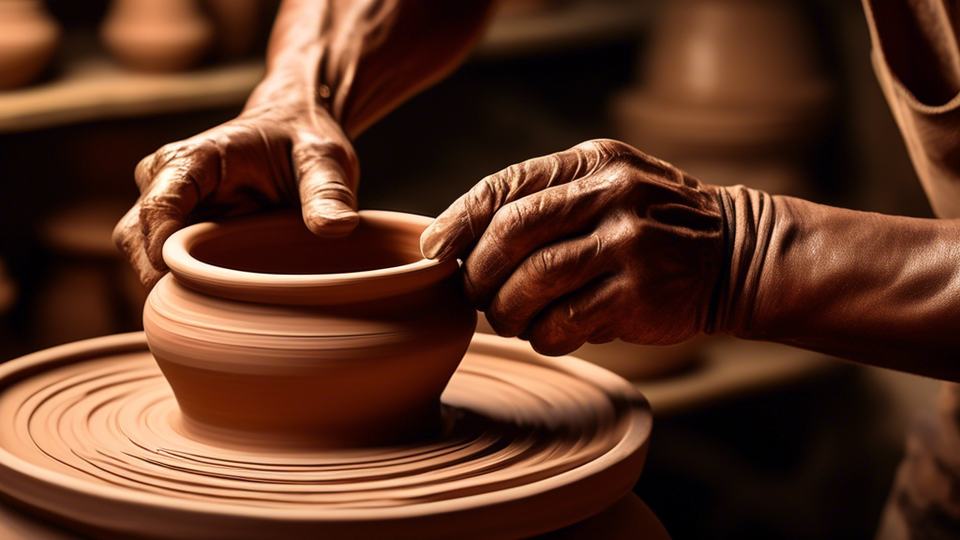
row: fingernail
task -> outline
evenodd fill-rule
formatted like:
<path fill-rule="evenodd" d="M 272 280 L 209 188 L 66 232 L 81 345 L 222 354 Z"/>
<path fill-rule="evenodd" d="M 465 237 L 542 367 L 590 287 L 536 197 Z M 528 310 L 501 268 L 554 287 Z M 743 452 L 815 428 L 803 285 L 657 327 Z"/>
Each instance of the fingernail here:
<path fill-rule="evenodd" d="M 449 249 L 449 241 L 439 233 L 434 225 L 436 221 L 425 230 L 421 236 L 421 251 L 424 257 L 428 259 L 441 259 L 446 257 Z"/>
<path fill-rule="evenodd" d="M 343 236 L 350 233 L 356 226 L 359 221 L 359 214 L 351 207 L 341 201 L 329 199 L 325 200 L 312 202 L 308 208 L 304 208 L 304 220 L 309 229 L 318 236 Z"/>

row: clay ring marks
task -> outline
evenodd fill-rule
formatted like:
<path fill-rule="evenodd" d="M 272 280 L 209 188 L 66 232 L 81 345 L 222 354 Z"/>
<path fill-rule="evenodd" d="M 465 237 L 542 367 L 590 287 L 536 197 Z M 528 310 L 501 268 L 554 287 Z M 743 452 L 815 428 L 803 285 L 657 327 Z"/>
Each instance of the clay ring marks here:
<path fill-rule="evenodd" d="M 204 509 L 221 516 L 235 512 L 274 524 L 294 515 L 312 531 L 331 523 L 355 520 L 357 524 L 413 516 L 428 520 L 458 506 L 506 504 L 544 531 L 578 516 L 538 517 L 543 501 L 526 501 L 532 495 L 550 491 L 557 485 L 598 477 L 599 486 L 613 485 L 608 503 L 623 494 L 620 484 L 632 485 L 639 473 L 649 428 L 649 412 L 640 404 L 621 399 L 605 385 L 542 365 L 511 360 L 490 350 L 481 352 L 470 351 L 444 395 L 447 430 L 440 436 L 406 445 L 332 452 L 225 447 L 216 442 L 200 440 L 182 428 L 175 400 L 148 351 L 109 354 L 40 371 L 14 384 L 0 376 L 0 424 L 11 428 L 0 431 L 0 475 L 22 462 L 73 479 L 48 486 L 54 500 L 94 498 L 108 492 L 157 516 L 158 525 L 177 527 L 160 513 L 188 508 Z M 17 483 L 4 482 L 1 488 L 18 498 Z M 480 341 L 505 342 L 499 338 L 482 336 Z M 613 465 L 627 463 L 628 474 Z M 214 526 L 217 520 L 199 520 Z"/>

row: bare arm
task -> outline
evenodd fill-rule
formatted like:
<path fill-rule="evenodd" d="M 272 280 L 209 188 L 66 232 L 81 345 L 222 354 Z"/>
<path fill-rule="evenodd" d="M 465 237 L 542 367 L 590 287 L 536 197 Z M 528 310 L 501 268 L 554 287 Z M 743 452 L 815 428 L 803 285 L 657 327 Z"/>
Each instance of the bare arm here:
<path fill-rule="evenodd" d="M 420 238 L 424 255 L 434 258 L 462 257 L 466 292 L 499 334 L 523 337 L 544 354 L 567 354 L 586 342 L 601 343 L 617 338 L 637 344 L 661 345 L 681 342 L 699 333 L 728 333 L 741 338 L 785 343 L 865 363 L 960 382 L 960 221 L 907 218 L 846 210 L 748 189 L 703 184 L 666 163 L 617 141 L 601 140 L 584 143 L 564 152 L 529 160 L 487 177 L 447 209 Z"/>
<path fill-rule="evenodd" d="M 252 106 L 258 106 L 268 101 L 300 99 L 319 103 L 329 110 L 351 138 L 355 137 L 381 117 L 411 96 L 437 82 L 461 63 L 479 39 L 492 11 L 494 0 L 473 0 L 465 2 L 451 2 L 435 0 L 285 0 L 278 14 L 268 49 L 268 75 L 251 98 Z"/>
<path fill-rule="evenodd" d="M 716 329 L 749 339 L 782 342 L 865 363 L 960 382 L 960 221 L 909 218 L 846 210 L 737 187 L 720 189 L 726 227 L 727 267 L 721 282 Z"/>

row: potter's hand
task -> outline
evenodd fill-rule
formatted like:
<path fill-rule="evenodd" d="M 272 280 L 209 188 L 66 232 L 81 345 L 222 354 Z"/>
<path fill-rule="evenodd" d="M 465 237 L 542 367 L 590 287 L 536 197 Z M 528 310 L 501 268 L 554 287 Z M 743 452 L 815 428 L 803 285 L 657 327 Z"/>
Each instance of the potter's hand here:
<path fill-rule="evenodd" d="M 526 337 L 539 352 L 556 355 L 569 353 L 586 342 L 600 343 L 619 338 L 633 343 L 666 345 L 684 341 L 706 328 L 711 301 L 720 276 L 723 247 L 723 220 L 716 191 L 673 167 L 612 139 L 582 143 L 570 150 L 520 163 L 486 178 L 459 199 L 424 232 L 420 242 L 426 258 L 464 257 L 463 273 L 467 294 L 500 335 Z"/>
<path fill-rule="evenodd" d="M 357 223 L 355 191 L 358 181 L 358 164 L 352 145 L 337 123 L 320 106 L 289 106 L 278 103 L 272 106 L 249 107 L 237 118 L 186 140 L 166 145 L 140 162 L 134 173 L 141 194 L 137 202 L 116 227 L 113 240 L 133 264 L 145 286 L 151 287 L 166 270 L 161 254 L 164 241 L 189 220 L 248 212 L 266 206 L 300 202 L 305 223 L 315 234 L 335 236 L 348 233 Z"/>
<path fill-rule="evenodd" d="M 355 191 L 358 179 L 357 159 L 347 137 L 353 138 L 412 95 L 435 83 L 463 60 L 480 37 L 494 5 L 493 0 L 473 0 L 469 2 L 437 2 L 433 0 L 284 0 L 279 10 L 268 47 L 266 76 L 251 96 L 240 118 L 188 140 L 165 147 L 138 165 L 136 175 L 142 196 L 115 230 L 115 240 L 150 287 L 166 268 L 161 258 L 162 242 L 189 218 L 243 211 L 299 198 L 307 225 L 318 235 L 347 234 L 357 222 Z"/>

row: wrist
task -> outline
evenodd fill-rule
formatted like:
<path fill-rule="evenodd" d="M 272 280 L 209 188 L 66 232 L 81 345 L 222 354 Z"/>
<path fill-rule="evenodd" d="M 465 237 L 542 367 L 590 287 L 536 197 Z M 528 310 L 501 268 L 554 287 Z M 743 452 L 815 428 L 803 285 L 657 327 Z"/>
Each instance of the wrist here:
<path fill-rule="evenodd" d="M 759 291 L 766 253 L 774 227 L 775 217 L 774 197 L 764 192 L 739 185 L 735 186 L 716 186 L 715 191 L 723 219 L 723 239 L 721 253 L 721 268 L 711 301 L 710 310 L 706 332 L 731 334 L 736 337 L 750 339 L 755 331 L 754 307 Z"/>
<path fill-rule="evenodd" d="M 316 77 L 312 75 L 309 65 L 298 67 L 290 65 L 280 67 L 269 70 L 263 80 L 252 91 L 245 104 L 244 111 L 259 109 L 288 108 L 305 110 L 314 109 L 322 109 L 329 113 L 332 99 L 330 88 L 318 82 Z"/>

